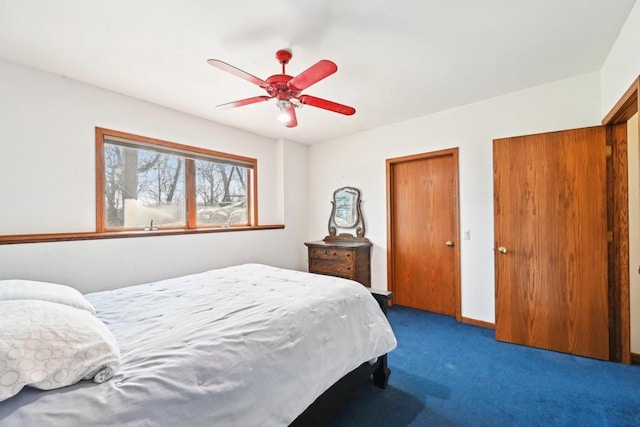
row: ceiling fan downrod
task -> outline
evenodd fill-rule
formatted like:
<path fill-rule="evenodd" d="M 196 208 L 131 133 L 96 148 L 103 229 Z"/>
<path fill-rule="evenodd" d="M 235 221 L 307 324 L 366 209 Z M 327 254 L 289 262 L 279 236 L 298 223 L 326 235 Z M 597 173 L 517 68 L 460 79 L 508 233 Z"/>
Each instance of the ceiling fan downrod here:
<path fill-rule="evenodd" d="M 286 74 L 285 69 L 285 67 L 291 59 L 292 58 L 292 54 L 291 50 L 287 49 L 282 49 L 277 51 L 275 57 L 282 66 L 282 75 Z"/>

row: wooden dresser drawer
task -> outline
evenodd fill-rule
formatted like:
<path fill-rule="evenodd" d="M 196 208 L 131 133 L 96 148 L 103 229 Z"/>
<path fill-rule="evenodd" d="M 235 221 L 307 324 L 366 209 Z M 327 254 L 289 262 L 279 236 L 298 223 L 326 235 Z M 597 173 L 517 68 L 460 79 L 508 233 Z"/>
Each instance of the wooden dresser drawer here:
<path fill-rule="evenodd" d="M 310 259 L 309 271 L 315 273 L 327 274 L 337 276 L 353 279 L 355 273 L 353 265 L 350 263 L 318 258 Z"/>
<path fill-rule="evenodd" d="M 334 260 L 339 260 L 350 261 L 353 257 L 353 251 L 348 249 L 336 248 L 309 248 L 309 258 L 316 258 Z"/>
<path fill-rule="evenodd" d="M 370 249 L 372 245 L 369 241 L 357 242 L 336 242 L 332 243 L 323 241 L 305 242 L 305 244 L 308 248 L 308 263 L 309 272 L 346 278 L 359 282 L 365 286 L 369 287 L 371 282 L 370 277 Z"/>

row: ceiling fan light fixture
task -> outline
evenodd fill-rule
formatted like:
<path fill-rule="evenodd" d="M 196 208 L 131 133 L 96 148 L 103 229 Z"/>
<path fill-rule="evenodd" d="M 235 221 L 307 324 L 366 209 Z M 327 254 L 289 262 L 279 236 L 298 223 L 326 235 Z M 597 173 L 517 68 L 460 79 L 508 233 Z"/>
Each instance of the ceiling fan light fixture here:
<path fill-rule="evenodd" d="M 285 110 L 291 107 L 291 102 L 285 99 L 278 99 L 276 103 L 277 107 L 281 110 Z"/>
<path fill-rule="evenodd" d="M 289 122 L 290 122 L 291 118 L 290 115 L 286 109 L 281 108 L 280 111 L 280 113 L 278 115 L 278 120 L 283 123 L 285 124 Z"/>

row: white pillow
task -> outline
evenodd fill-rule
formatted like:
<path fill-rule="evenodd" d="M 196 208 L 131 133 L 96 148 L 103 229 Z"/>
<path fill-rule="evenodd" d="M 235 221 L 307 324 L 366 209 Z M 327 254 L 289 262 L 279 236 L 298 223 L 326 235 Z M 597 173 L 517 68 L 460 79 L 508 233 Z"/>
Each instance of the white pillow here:
<path fill-rule="evenodd" d="M 0 402 L 15 395 L 25 386 L 31 386 L 39 389 L 48 390 L 67 386 L 84 379 L 100 383 L 109 379 L 120 365 L 120 353 L 116 339 L 102 321 L 87 311 L 47 301 L 29 300 L 0 301 Z"/>
<path fill-rule="evenodd" d="M 96 313 L 95 308 L 84 297 L 79 291 L 69 286 L 45 282 L 26 280 L 12 279 L 14 280 L 0 280 L 0 301 L 13 300 L 37 300 L 48 301 L 66 305 L 86 310 L 93 314 Z"/>

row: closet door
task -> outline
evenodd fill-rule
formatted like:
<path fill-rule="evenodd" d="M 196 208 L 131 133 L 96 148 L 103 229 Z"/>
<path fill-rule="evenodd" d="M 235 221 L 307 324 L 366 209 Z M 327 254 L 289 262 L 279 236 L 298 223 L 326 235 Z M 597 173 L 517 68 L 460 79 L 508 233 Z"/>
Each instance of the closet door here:
<path fill-rule="evenodd" d="M 604 126 L 494 140 L 494 205 L 496 312 L 496 339 L 505 341 L 600 359 L 609 359 L 607 239 L 607 204 L 606 131 Z"/>

